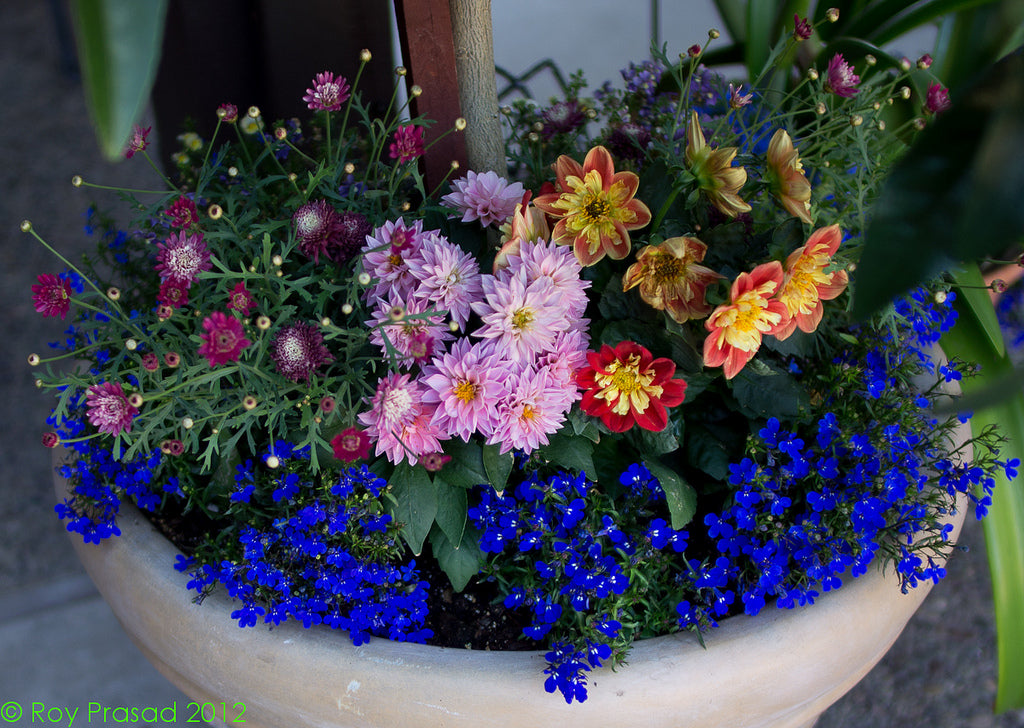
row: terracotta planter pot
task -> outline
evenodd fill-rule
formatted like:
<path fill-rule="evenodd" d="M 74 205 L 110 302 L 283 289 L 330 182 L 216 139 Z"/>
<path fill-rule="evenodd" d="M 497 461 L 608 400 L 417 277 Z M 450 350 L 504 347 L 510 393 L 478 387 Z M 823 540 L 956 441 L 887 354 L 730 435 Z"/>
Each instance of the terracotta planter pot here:
<path fill-rule="evenodd" d="M 197 605 L 186 587 L 187 578 L 172 568 L 177 551 L 134 507 L 124 506 L 118 521 L 123 534 L 96 547 L 72 536 L 85 568 L 133 641 L 162 674 L 195 701 L 214 703 L 219 716 L 239 714 L 250 727 L 369 726 L 556 728 L 615 726 L 788 727 L 811 726 L 819 715 L 858 682 L 887 651 L 930 590 L 925 584 L 903 595 L 894 577 L 874 570 L 823 596 L 812 607 L 783 610 L 769 606 L 758 617 L 735 616 L 705 635 L 706 649 L 689 632 L 637 642 L 624 669 L 590 672 L 590 697 L 585 703 L 570 705 L 543 690 L 542 653 L 473 651 L 396 643 L 380 638 L 355 648 L 345 633 L 323 628 L 306 629 L 290 622 L 275 628 L 239 628 L 230 615 L 234 607 L 221 590 Z M 957 535 L 967 509 L 964 502 L 953 522 Z M 63 498 L 67 484 L 58 478 L 56 493 Z"/>

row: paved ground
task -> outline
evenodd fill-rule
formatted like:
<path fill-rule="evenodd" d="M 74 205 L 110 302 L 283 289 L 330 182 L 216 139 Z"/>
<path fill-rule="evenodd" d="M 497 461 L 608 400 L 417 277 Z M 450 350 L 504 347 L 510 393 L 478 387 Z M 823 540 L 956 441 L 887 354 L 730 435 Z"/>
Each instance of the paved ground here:
<path fill-rule="evenodd" d="M 144 164 L 110 165 L 99 159 L 77 81 L 62 72 L 60 47 L 48 3 L 32 0 L 4 0 L 0 5 L 0 129 L 6 137 L 0 145 L 0 308 L 4 313 L 0 368 L 3 413 L 0 424 L 0 703 L 15 701 L 26 710 L 18 725 L 32 725 L 31 704 L 80 709 L 79 726 L 91 703 L 112 706 L 163 707 L 178 701 L 178 721 L 184 723 L 186 699 L 158 675 L 130 644 L 82 572 L 53 513 L 49 453 L 38 443 L 50 402 L 34 390 L 25 357 L 59 336 L 62 326 L 33 313 L 29 290 L 37 273 L 57 269 L 48 255 L 17 229 L 26 217 L 50 240 L 65 248 L 85 244 L 81 232 L 86 195 L 68 184 L 73 173 L 95 180 L 121 180 L 128 186 L 151 180 Z M 996 717 L 989 710 L 994 692 L 994 642 L 986 561 L 979 527 L 970 523 L 964 537 L 971 551 L 954 556 L 947 580 L 935 589 L 889 655 L 862 684 L 821 719 L 820 728 L 850 727 L 1007 728 L 1024 726 L 1024 712 Z M 496 0 L 496 12 L 510 12 L 507 0 Z M 615 0 L 586 0 L 607 10 Z M 646 33 L 646 20 L 634 30 Z"/>

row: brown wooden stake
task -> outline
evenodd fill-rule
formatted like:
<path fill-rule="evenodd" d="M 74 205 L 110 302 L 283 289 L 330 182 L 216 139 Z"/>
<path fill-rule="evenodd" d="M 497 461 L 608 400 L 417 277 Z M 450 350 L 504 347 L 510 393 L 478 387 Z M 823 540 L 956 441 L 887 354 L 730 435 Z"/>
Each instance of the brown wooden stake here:
<path fill-rule="evenodd" d="M 425 141 L 427 145 L 454 127 L 455 120 L 461 116 L 452 24 L 448 0 L 394 0 L 402 54 L 410 85 L 419 86 L 423 93 L 411 102 L 412 113 L 435 122 L 425 134 Z M 462 133 L 449 133 L 429 149 L 424 158 L 424 171 L 428 192 L 434 189 L 450 171 L 452 161 L 457 162 L 463 171 L 468 167 L 466 142 Z"/>

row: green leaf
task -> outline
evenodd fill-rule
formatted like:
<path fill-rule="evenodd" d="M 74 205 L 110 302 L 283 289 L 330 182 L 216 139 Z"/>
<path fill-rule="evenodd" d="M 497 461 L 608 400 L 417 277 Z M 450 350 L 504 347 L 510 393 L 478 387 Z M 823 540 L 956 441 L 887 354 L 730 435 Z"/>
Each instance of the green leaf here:
<path fill-rule="evenodd" d="M 514 458 L 511 452 L 500 454 L 500 445 L 484 445 L 482 455 L 483 463 L 489 482 L 496 491 L 503 491 L 514 464 Z"/>
<path fill-rule="evenodd" d="M 577 437 L 570 437 L 557 433 L 549 437 L 549 444 L 539 449 L 540 456 L 561 467 L 585 473 L 593 478 L 596 472 L 593 460 L 594 443 L 590 440 Z"/>
<path fill-rule="evenodd" d="M 954 267 L 958 261 L 974 261 L 988 254 L 1001 252 L 1018 239 L 1024 227 L 1024 99 L 1024 52 L 1018 51 L 991 67 L 967 93 L 954 95 L 954 106 L 925 130 L 883 186 L 865 237 L 865 246 L 856 276 L 853 307 L 854 315 L 862 319 L 917 284 Z"/>
<path fill-rule="evenodd" d="M 482 450 L 480 445 L 475 443 L 467 443 L 457 439 L 446 441 L 444 448 L 445 453 L 453 459 L 446 464 L 443 471 L 446 482 L 452 485 L 468 489 L 488 483 L 488 477 L 484 463 Z"/>
<path fill-rule="evenodd" d="M 745 48 L 744 59 L 749 78 L 753 79 L 758 77 L 760 72 L 769 56 L 771 47 L 778 40 L 774 37 L 776 20 L 780 8 L 778 1 L 766 0 L 748 1 L 746 11 L 746 19 Z"/>
<path fill-rule="evenodd" d="M 395 499 L 391 515 L 395 520 L 403 525 L 402 534 L 412 552 L 418 556 L 434 522 L 438 509 L 437 489 L 427 472 L 421 467 L 411 467 L 405 461 L 396 467 L 389 481 L 391 496 Z"/>
<path fill-rule="evenodd" d="M 1024 651 L 1020 647 L 1024 642 L 1024 491 L 1019 482 L 1009 482 L 1002 471 L 998 471 L 989 514 L 983 521 L 992 582 L 997 634 L 999 681 L 995 708 L 997 712 L 1024 707 Z M 981 375 L 962 382 L 965 394 L 969 396 L 1012 371 L 1012 364 L 1005 355 L 999 355 L 978 322 L 981 314 L 969 307 L 964 298 L 957 301 L 961 316 L 956 326 L 943 337 L 942 346 L 944 351 L 981 364 Z M 1024 391 L 1019 388 L 1005 390 L 998 405 L 974 413 L 970 424 L 975 432 L 996 424 L 1008 439 L 1000 453 L 1002 459 L 1017 458 L 1024 462 Z"/>
<path fill-rule="evenodd" d="M 466 488 L 452 485 L 445 480 L 446 473 L 442 470 L 434 475 L 433 481 L 437 491 L 437 511 L 434 519 L 447 538 L 454 546 L 459 547 L 462 543 L 467 524 L 468 497 Z"/>
<path fill-rule="evenodd" d="M 736 439 L 736 431 L 727 427 L 710 427 L 694 423 L 689 423 L 686 440 L 686 454 L 687 462 L 703 471 L 716 480 L 723 481 L 728 475 L 728 466 L 733 459 L 727 443 L 731 439 Z"/>
<path fill-rule="evenodd" d="M 462 540 L 462 545 L 455 547 L 440 528 L 434 528 L 430 534 L 430 542 L 431 550 L 440 567 L 448 577 L 455 591 L 462 591 L 473 577 L 478 574 L 484 562 L 483 555 L 479 547 L 479 535 L 474 531 L 467 531 Z"/>
<path fill-rule="evenodd" d="M 794 418 L 809 407 L 809 397 L 805 389 L 791 376 L 757 359 L 753 359 L 734 379 L 732 390 L 738 404 L 748 415 L 762 418 L 774 416 L 784 419 Z"/>
<path fill-rule="evenodd" d="M 671 517 L 671 524 L 673 529 L 680 529 L 686 526 L 692 519 L 696 512 L 697 496 L 695 489 L 676 472 L 654 461 L 645 461 L 644 464 L 653 475 L 658 479 L 665 494 Z"/>
<path fill-rule="evenodd" d="M 973 322 L 977 329 L 986 336 L 996 355 L 1002 357 L 1005 353 L 1005 342 L 1001 328 L 985 282 L 980 270 L 977 265 L 970 265 L 959 271 L 953 276 L 957 289 L 957 295 L 963 300 L 965 309 L 969 311 L 972 316 Z"/>
<path fill-rule="evenodd" d="M 71 11 L 86 97 L 102 151 L 110 161 L 120 158 L 133 126 L 147 103 L 159 62 L 167 0 L 72 0 Z"/>

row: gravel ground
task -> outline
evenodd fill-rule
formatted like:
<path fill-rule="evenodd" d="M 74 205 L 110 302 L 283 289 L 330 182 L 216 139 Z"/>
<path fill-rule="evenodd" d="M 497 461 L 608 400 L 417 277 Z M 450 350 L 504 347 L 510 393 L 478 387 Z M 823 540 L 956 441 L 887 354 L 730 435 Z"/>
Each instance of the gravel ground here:
<path fill-rule="evenodd" d="M 4 312 L 4 345 L 0 350 L 0 384 L 5 415 L 0 420 L 0 466 L 5 476 L 0 481 L 0 593 L 81 571 L 53 513 L 53 496 L 50 484 L 50 453 L 38 443 L 49 408 L 48 397 L 35 391 L 25 357 L 61 335 L 61 323 L 42 319 L 33 311 L 29 291 L 37 273 L 58 270 L 48 253 L 19 231 L 20 220 L 28 218 L 42 235 L 67 251 L 87 245 L 81 230 L 89 195 L 68 183 L 74 173 L 93 181 L 116 181 L 129 187 L 152 184 L 152 173 L 144 163 L 108 164 L 99 156 L 76 78 L 62 68 L 59 35 L 48 4 L 37 0 L 4 0 L 0 7 L 0 127 L 12 136 L 0 148 L 0 295 Z M 850 694 L 821 717 L 819 728 L 846 726 L 926 726 L 930 728 L 1024 728 L 1024 711 L 994 717 L 990 711 L 995 689 L 994 636 L 987 565 L 980 527 L 970 522 L 963 538 L 969 550 L 953 555 L 946 581 L 936 587 L 888 656 Z"/>

